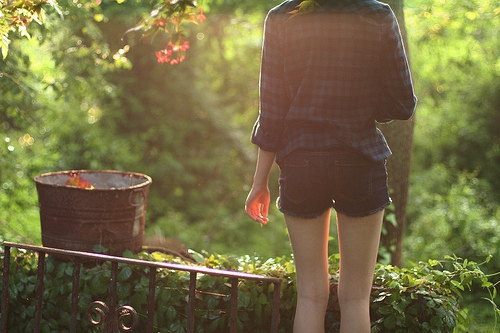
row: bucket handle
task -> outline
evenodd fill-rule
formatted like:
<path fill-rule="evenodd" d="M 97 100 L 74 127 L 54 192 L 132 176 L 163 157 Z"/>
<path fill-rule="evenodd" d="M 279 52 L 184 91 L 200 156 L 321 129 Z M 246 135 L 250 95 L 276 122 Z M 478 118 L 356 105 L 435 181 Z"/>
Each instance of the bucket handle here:
<path fill-rule="evenodd" d="M 130 205 L 135 207 L 140 206 L 144 203 L 146 197 L 143 191 L 143 189 L 135 189 L 131 191 L 129 197 L 129 203 Z M 136 197 L 134 193 L 138 193 L 139 191 L 141 195 L 141 199 L 140 202 L 134 202 Z"/>

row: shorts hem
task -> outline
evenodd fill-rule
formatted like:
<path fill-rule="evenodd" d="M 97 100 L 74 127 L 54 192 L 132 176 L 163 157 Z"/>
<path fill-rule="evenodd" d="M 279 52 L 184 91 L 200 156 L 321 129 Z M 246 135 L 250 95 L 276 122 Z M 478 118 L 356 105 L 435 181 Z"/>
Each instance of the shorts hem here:
<path fill-rule="evenodd" d="M 294 213 L 280 207 L 277 208 L 281 211 L 280 212 L 287 216 L 300 218 L 305 219 L 312 219 L 317 218 L 321 216 L 327 211 L 332 208 L 330 207 L 329 207 L 325 209 L 320 213 L 304 214 L 300 214 Z"/>
<path fill-rule="evenodd" d="M 392 202 L 392 200 L 389 200 L 389 201 L 380 206 L 375 209 L 366 212 L 358 213 L 348 213 L 342 210 L 340 210 L 336 209 L 336 211 L 350 217 L 363 217 L 372 215 L 381 211 L 388 207 Z"/>

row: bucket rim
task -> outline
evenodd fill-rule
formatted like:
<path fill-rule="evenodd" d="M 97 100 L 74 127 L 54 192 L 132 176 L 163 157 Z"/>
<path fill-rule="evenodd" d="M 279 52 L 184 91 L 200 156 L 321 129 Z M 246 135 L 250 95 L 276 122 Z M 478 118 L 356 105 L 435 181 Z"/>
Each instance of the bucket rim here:
<path fill-rule="evenodd" d="M 68 188 L 87 191 L 111 191 L 122 190 L 135 189 L 142 188 L 148 186 L 152 183 L 152 178 L 145 174 L 136 172 L 113 170 L 97 170 L 79 169 L 77 170 L 67 170 L 43 173 L 33 178 L 34 182 L 37 184 L 48 186 L 64 188 Z M 145 179 L 145 181 L 139 184 L 124 187 L 106 188 L 81 188 L 64 184 L 57 184 L 45 182 L 44 183 L 43 179 L 50 176 L 69 175 L 70 173 L 91 174 L 101 173 L 104 174 L 115 174 L 132 176 L 137 177 L 141 177 Z"/>

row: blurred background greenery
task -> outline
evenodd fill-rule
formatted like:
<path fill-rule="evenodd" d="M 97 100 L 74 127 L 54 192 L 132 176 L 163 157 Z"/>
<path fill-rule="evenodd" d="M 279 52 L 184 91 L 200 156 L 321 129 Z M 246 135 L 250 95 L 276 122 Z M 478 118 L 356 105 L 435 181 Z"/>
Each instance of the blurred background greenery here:
<path fill-rule="evenodd" d="M 77 169 L 112 169 L 145 173 L 153 178 L 149 198 L 146 228 L 147 239 L 167 239 L 195 250 L 230 255 L 256 254 L 263 257 L 285 256 L 291 253 L 283 219 L 273 206 L 271 213 L 271 222 L 264 228 L 246 218 L 243 205 L 252 180 L 256 148 L 249 143 L 250 132 L 258 111 L 258 84 L 263 21 L 267 10 L 281 1 L 253 0 L 205 0 L 207 20 L 188 29 L 191 46 L 184 62 L 174 66 L 157 64 L 154 51 L 160 49 L 161 37 L 154 42 L 141 40 L 133 35 L 122 41 L 125 31 L 139 22 L 150 9 L 147 0 L 128 0 L 122 3 L 104 1 L 98 6 L 76 1 L 59 1 L 64 18 L 49 10 L 45 24 L 30 23 L 31 40 L 12 35 L 8 56 L 0 62 L 0 239 L 41 245 L 37 197 L 33 177 L 44 172 Z M 487 268 L 491 273 L 500 271 L 500 111 L 500 4 L 493 0 L 408 0 L 405 4 L 405 22 L 416 91 L 419 101 L 416 114 L 411 179 L 403 255 L 406 264 L 453 254 L 481 263 L 488 254 L 494 254 Z M 466 302 L 471 311 L 476 313 L 470 332 L 485 332 L 492 319 L 478 302 L 479 295 Z M 337 252 L 335 223 L 332 223 L 331 252 Z M 273 196 L 277 195 L 277 169 L 272 174 Z"/>

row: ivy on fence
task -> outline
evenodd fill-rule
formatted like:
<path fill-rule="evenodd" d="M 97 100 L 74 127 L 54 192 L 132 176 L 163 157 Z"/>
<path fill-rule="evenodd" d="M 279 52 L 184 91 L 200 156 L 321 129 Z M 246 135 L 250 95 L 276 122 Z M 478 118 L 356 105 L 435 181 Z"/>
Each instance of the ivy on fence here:
<path fill-rule="evenodd" d="M 443 261 L 431 260 L 417 264 L 410 268 L 399 268 L 388 265 L 379 265 L 375 273 L 371 307 L 373 324 L 372 332 L 418 333 L 433 332 L 453 332 L 454 328 L 469 326 L 467 312 L 460 307 L 460 297 L 476 284 L 489 293 L 486 301 L 490 301 L 496 314 L 500 313 L 495 303 L 496 287 L 480 267 L 489 261 L 480 264 L 453 256 L 448 256 Z M 251 256 L 235 257 L 197 253 L 198 265 L 219 269 L 232 270 L 281 278 L 283 282 L 281 291 L 280 332 L 291 332 L 295 305 L 295 273 L 292 259 L 283 257 L 265 260 Z M 33 331 L 37 266 L 37 254 L 26 250 L 12 249 L 9 301 L 8 332 L 12 333 Z M 45 261 L 46 269 L 44 284 L 42 319 L 42 332 L 64 332 L 69 330 L 73 263 L 48 256 Z M 189 274 L 181 271 L 159 270 L 157 274 L 155 332 L 184 332 L 186 327 L 187 301 Z M 195 332 L 226 332 L 229 324 L 229 296 L 230 284 L 226 279 L 207 275 L 199 275 L 197 283 Z M 272 303 L 272 286 L 253 281 L 243 280 L 239 282 L 238 307 L 238 332 L 269 332 Z M 107 301 L 111 274 L 110 263 L 82 263 L 78 312 L 79 332 L 98 332 L 88 320 L 86 312 L 89 304 L 97 300 Z M 147 319 L 148 268 L 120 264 L 117 281 L 118 306 L 131 305 L 138 313 L 138 333 Z M 330 260 L 332 283 L 330 302 L 325 322 L 326 332 L 338 332 L 339 324 L 338 304 L 336 304 L 336 283 L 338 267 L 338 255 L 331 255 Z M 125 256 L 151 261 L 165 261 L 186 264 L 193 264 L 167 254 L 142 252 L 136 255 L 126 251 Z"/>

